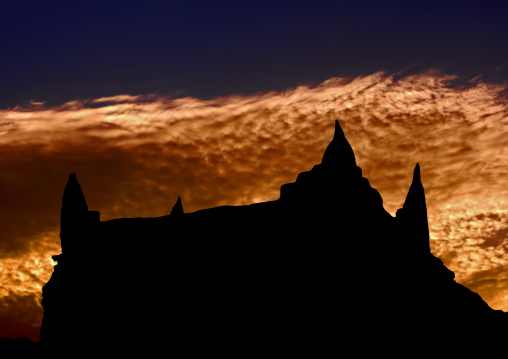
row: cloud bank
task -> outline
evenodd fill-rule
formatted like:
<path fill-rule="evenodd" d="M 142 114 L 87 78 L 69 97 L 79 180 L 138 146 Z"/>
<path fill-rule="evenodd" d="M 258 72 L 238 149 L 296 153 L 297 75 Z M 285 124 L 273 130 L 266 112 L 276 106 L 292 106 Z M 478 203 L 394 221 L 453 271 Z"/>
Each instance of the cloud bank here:
<path fill-rule="evenodd" d="M 222 205 L 237 205 L 276 199 L 281 185 L 295 180 L 298 173 L 308 170 L 318 163 L 333 134 L 334 120 L 339 119 L 364 175 L 383 197 L 385 208 L 392 214 L 403 204 L 416 162 L 420 163 L 427 200 L 431 238 L 431 250 L 457 275 L 457 280 L 477 292 L 494 308 L 508 311 L 508 287 L 505 280 L 508 275 L 508 190 L 506 183 L 508 168 L 508 101 L 501 95 L 505 87 L 476 80 L 467 87 L 450 86 L 455 77 L 431 72 L 399 79 L 380 73 L 351 79 L 333 78 L 316 86 L 301 86 L 284 91 L 245 96 L 236 95 L 208 100 L 126 95 L 70 102 L 58 107 L 47 107 L 34 101 L 29 107 L 0 110 L 0 224 L 0 262 L 2 279 L 0 313 L 8 313 L 13 306 L 24 305 L 31 310 L 33 322 L 41 316 L 40 288 L 51 276 L 53 262 L 50 255 L 59 253 L 59 215 L 62 193 L 69 173 L 76 171 L 90 209 L 100 211 L 102 220 L 124 217 L 152 217 L 168 214 L 179 195 L 186 212 Z M 7 336 L 8 328 L 0 328 L 0 336 Z M 140 242 L 140 250 L 151 250 Z M 29 296 L 38 300 L 16 300 Z"/>

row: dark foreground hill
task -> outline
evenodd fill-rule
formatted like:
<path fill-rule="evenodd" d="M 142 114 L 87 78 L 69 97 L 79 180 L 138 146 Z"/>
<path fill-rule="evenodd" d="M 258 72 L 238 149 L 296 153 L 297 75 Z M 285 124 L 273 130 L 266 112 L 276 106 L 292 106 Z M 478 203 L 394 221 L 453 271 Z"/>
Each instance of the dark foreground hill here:
<path fill-rule="evenodd" d="M 4 337 L 0 337 L 0 357 L 5 358 L 36 358 L 41 354 L 40 349 L 40 343 L 31 341 L 27 338 L 21 337 L 14 339 Z"/>
<path fill-rule="evenodd" d="M 300 174 L 295 182 L 283 185 L 279 200 L 243 206 L 226 206 L 185 213 L 179 198 L 170 215 L 157 218 L 128 218 L 101 222 L 99 212 L 89 211 L 75 174 L 71 174 L 64 191 L 61 216 L 62 253 L 54 258 L 58 261 L 52 277 L 43 289 L 44 316 L 40 336 L 41 347 L 54 354 L 74 355 L 84 352 L 139 353 L 152 354 L 162 350 L 167 356 L 188 357 L 215 355 L 238 357 L 253 355 L 321 357 L 328 353 L 337 355 L 353 348 L 359 356 L 367 352 L 407 352 L 411 358 L 423 350 L 467 350 L 473 346 L 500 345 L 506 337 L 508 321 L 504 312 L 493 310 L 475 293 L 455 282 L 454 275 L 430 251 L 425 196 L 417 163 L 405 203 L 394 218 L 385 211 L 380 193 L 372 188 L 357 165 L 353 151 L 337 121 L 335 135 L 325 152 L 321 163 Z"/>

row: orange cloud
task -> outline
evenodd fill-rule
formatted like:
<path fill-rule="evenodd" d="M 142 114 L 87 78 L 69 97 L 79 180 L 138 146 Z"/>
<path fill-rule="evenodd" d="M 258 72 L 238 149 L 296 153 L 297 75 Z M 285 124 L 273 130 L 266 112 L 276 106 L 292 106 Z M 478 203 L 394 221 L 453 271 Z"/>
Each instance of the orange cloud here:
<path fill-rule="evenodd" d="M 507 290 L 501 281 L 508 273 L 506 242 L 508 190 L 504 181 L 508 171 L 507 102 L 500 95 L 504 87 L 477 81 L 469 89 L 450 86 L 453 76 L 428 73 L 398 79 L 378 73 L 353 79 L 334 78 L 314 87 L 302 86 L 284 91 L 245 96 L 230 96 L 209 100 L 122 95 L 85 101 L 73 101 L 58 107 L 33 106 L 0 111 L 0 220 L 4 227 L 0 234 L 0 263 L 3 269 L 4 297 L 24 293 L 36 293 L 52 273 L 51 255 L 59 253 L 58 225 L 61 196 L 68 174 L 76 171 L 91 210 L 99 210 L 103 220 L 121 217 L 150 217 L 168 214 L 180 194 L 186 213 L 219 205 L 237 205 L 276 199 L 282 184 L 294 181 L 298 173 L 308 170 L 318 163 L 332 136 L 335 118 L 339 119 L 364 175 L 383 197 L 385 207 L 392 215 L 402 204 L 410 184 L 415 163 L 420 162 L 427 197 L 432 250 L 457 274 L 457 280 L 475 290 L 496 309 L 508 310 Z"/>
<path fill-rule="evenodd" d="M 39 297 L 34 293 L 23 293 L 11 292 L 6 296 L 0 297 L 0 337 L 9 337 L 13 339 L 19 337 L 27 337 L 33 340 L 37 340 L 43 313 L 42 309 L 39 305 Z"/>

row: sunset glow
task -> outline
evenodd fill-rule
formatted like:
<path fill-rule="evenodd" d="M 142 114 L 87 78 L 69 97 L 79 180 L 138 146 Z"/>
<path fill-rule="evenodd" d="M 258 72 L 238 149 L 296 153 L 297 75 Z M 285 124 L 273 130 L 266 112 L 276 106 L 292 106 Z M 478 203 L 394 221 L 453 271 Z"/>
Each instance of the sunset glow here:
<path fill-rule="evenodd" d="M 121 95 L 66 103 L 56 108 L 34 101 L 29 106 L 0 110 L 0 222 L 4 225 L 0 234 L 1 257 L 0 320 L 10 325 L 10 331 L 0 336 L 30 335 L 36 341 L 42 315 L 41 288 L 51 275 L 54 263 L 50 256 L 60 254 L 59 219 L 62 194 L 69 173 L 76 172 L 90 209 L 101 211 L 101 221 L 122 217 L 154 217 L 168 214 L 179 195 L 186 212 L 223 205 L 238 205 L 277 199 L 281 185 L 295 180 L 298 173 L 309 170 L 319 162 L 333 134 L 334 120 L 338 118 L 364 175 L 383 197 L 385 209 L 393 215 L 402 206 L 410 184 L 415 163 L 420 163 L 427 202 L 432 250 L 456 275 L 456 280 L 476 292 L 494 309 L 508 310 L 508 189 L 506 182 L 508 170 L 508 102 L 502 94 L 506 87 L 476 80 L 467 86 L 451 86 L 454 76 L 429 72 L 397 79 L 382 72 L 358 78 L 332 78 L 316 86 L 301 86 L 283 91 L 222 97 L 206 100 L 189 97 L 174 99 L 155 95 L 141 96 Z M 157 244 L 140 241 L 140 254 L 157 248 Z M 95 243 L 98 252 L 102 245 Z"/>

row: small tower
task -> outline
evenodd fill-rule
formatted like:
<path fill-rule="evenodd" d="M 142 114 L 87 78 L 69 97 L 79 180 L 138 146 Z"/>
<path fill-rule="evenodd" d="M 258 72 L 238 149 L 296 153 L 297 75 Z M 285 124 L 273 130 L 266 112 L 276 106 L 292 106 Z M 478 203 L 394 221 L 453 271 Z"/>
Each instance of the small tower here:
<path fill-rule="evenodd" d="M 86 235 L 93 224 L 100 221 L 100 213 L 96 211 L 88 211 L 88 207 L 80 185 L 77 180 L 75 172 L 69 175 L 69 179 L 65 187 L 62 202 L 60 225 L 61 227 L 60 235 L 62 248 L 62 254 L 72 252 Z"/>
<path fill-rule="evenodd" d="M 419 163 L 417 163 L 414 170 L 412 183 L 410 187 L 403 207 L 397 211 L 396 216 L 403 228 L 404 234 L 416 240 L 416 246 L 418 250 L 422 249 L 426 252 L 430 252 L 430 248 L 429 239 L 430 241 L 427 213 L 425 194 L 421 179 L 420 168 Z"/>
<path fill-rule="evenodd" d="M 172 216 L 180 216 L 184 214 L 184 212 L 180 196 L 179 196 L 175 204 L 172 209 L 171 213 L 169 214 Z"/>
<path fill-rule="evenodd" d="M 321 166 L 325 167 L 336 168 L 344 168 L 346 169 L 352 167 L 356 169 L 357 166 L 355 156 L 352 148 L 345 136 L 345 135 L 340 125 L 338 120 L 335 120 L 335 131 L 334 136 L 332 140 L 326 149 L 322 159 Z"/>

